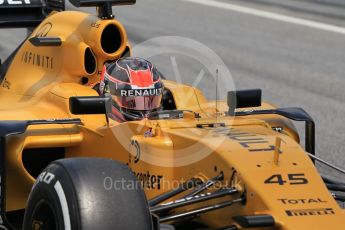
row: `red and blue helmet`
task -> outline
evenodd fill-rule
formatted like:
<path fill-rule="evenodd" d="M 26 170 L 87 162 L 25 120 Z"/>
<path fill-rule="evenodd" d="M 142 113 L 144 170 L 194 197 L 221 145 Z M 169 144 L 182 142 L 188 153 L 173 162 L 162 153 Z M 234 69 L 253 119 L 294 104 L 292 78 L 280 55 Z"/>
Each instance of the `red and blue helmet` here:
<path fill-rule="evenodd" d="M 122 58 L 112 63 L 106 63 L 103 68 L 100 84 L 100 93 L 104 95 L 108 94 L 112 97 L 114 109 L 118 110 L 124 115 L 128 113 L 141 114 L 141 118 L 150 111 L 158 109 L 161 105 L 162 94 L 164 88 L 160 72 L 147 60 L 140 58 L 129 58 Z M 125 120 L 129 119 L 125 116 Z"/>

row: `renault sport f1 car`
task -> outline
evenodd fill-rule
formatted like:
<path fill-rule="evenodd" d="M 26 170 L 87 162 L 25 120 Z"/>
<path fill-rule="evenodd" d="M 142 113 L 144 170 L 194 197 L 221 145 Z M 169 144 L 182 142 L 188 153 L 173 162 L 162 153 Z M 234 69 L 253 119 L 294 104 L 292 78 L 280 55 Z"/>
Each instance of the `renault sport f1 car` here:
<path fill-rule="evenodd" d="M 345 213 L 338 203 L 344 201 L 345 183 L 320 175 L 314 165 L 315 161 L 320 161 L 339 171 L 343 171 L 315 156 L 315 125 L 313 120 L 302 108 L 277 108 L 261 101 L 261 90 L 227 91 L 227 100 L 209 101 L 200 89 L 176 81 L 164 80 L 164 89 L 161 109 L 151 113 L 141 119 L 120 123 L 109 119 L 108 115 L 111 98 L 100 94 L 89 85 L 97 82 L 104 63 L 109 60 L 115 60 L 130 54 L 131 50 L 124 27 L 112 14 L 112 5 L 134 4 L 136 0 L 70 0 L 75 7 L 97 7 L 97 15 L 76 11 L 66 11 L 62 0 L 24 0 L 20 1 L 0 1 L 0 28 L 34 28 L 23 42 L 1 66 L 0 73 L 1 82 L 0 95 L 0 134 L 1 139 L 0 156 L 0 229 L 83 229 L 172 229 L 176 228 L 243 229 L 322 230 L 326 229 L 341 230 L 345 228 Z M 299 135 L 291 120 L 305 122 L 305 149 L 301 148 Z M 204 156 L 197 160 L 191 159 L 196 153 Z"/>

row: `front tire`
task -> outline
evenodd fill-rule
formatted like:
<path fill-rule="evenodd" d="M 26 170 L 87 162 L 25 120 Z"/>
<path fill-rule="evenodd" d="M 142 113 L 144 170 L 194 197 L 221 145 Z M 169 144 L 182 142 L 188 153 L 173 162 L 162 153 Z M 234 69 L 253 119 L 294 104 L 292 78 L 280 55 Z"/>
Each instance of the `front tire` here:
<path fill-rule="evenodd" d="M 52 163 L 40 174 L 35 183 L 30 194 L 25 212 L 23 228 L 25 230 L 37 229 L 44 230 L 83 230 L 102 229 L 141 230 L 152 229 L 152 222 L 147 201 L 144 193 L 134 174 L 127 166 L 119 162 L 111 160 L 96 158 L 70 158 L 56 161 Z"/>

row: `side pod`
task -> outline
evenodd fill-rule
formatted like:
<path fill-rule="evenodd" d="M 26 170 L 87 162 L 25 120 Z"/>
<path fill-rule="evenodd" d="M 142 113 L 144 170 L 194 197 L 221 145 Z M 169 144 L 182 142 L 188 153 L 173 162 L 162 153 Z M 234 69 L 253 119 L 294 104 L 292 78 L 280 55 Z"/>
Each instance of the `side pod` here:
<path fill-rule="evenodd" d="M 6 216 L 6 169 L 5 158 L 6 160 L 6 139 L 10 136 L 18 135 L 24 133 L 29 125 L 52 124 L 82 124 L 80 119 L 63 119 L 61 120 L 35 120 L 13 121 L 0 121 L 0 229 L 2 225 L 3 226 L 10 227 L 10 229 L 15 229 L 11 225 Z"/>

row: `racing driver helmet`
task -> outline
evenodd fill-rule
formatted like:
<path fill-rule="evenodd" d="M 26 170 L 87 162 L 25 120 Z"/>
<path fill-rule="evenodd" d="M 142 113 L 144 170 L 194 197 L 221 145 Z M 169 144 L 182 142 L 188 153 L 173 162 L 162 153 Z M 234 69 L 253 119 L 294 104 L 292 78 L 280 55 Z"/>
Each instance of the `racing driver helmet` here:
<path fill-rule="evenodd" d="M 110 96 L 112 99 L 111 113 L 108 114 L 111 118 L 120 122 L 134 120 L 140 120 L 146 117 L 151 112 L 160 108 L 164 86 L 163 87 L 162 77 L 159 71 L 147 60 L 139 58 L 126 57 L 128 58 L 121 58 L 114 62 L 105 64 L 102 71 L 100 82 L 100 95 Z"/>

